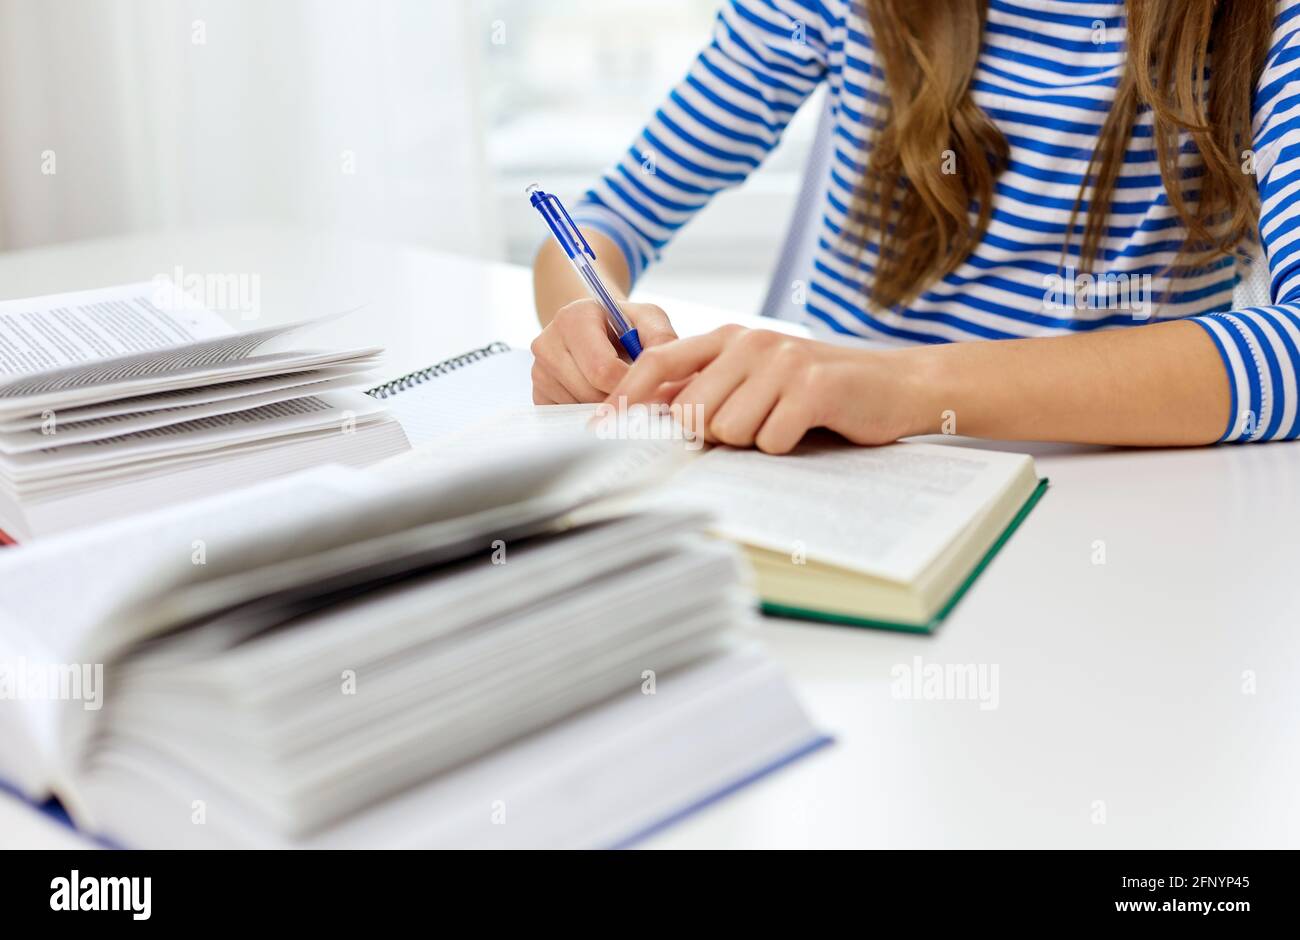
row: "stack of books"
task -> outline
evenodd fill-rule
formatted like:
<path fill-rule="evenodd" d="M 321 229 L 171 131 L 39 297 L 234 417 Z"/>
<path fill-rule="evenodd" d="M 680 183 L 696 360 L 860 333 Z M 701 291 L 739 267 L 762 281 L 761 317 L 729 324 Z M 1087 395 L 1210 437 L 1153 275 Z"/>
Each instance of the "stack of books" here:
<path fill-rule="evenodd" d="M 294 343 L 300 323 L 240 333 L 180 292 L 149 283 L 0 304 L 0 530 L 19 542 L 330 462 L 361 466 L 408 448 L 405 435 L 380 402 L 356 389 L 382 350 L 375 348 L 337 350 L 305 348 Z"/>
<path fill-rule="evenodd" d="M 411 454 L 368 470 L 327 466 L 174 508 L 46 539 L 0 555 L 0 582 L 8 586 L 0 626 L 9 681 L 46 692 L 0 712 L 0 778 L 35 802 L 57 796 L 79 827 L 117 845 L 148 847 L 379 847 L 614 846 L 634 842 L 685 811 L 823 744 L 781 674 L 745 635 L 755 607 L 735 548 L 704 535 L 705 517 L 692 511 L 627 512 L 606 498 L 658 471 L 639 444 L 582 437 L 519 446 L 456 464 L 441 454 Z"/>

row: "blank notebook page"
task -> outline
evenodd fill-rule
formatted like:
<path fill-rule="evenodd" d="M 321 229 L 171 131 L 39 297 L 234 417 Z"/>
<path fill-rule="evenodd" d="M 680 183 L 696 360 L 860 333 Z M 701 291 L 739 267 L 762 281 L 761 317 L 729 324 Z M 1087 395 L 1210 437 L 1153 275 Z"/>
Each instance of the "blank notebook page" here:
<path fill-rule="evenodd" d="M 473 352 L 372 390 L 400 423 L 413 447 L 457 433 L 499 413 L 532 405 L 531 369 L 533 358 L 529 350 L 501 348 L 476 358 Z"/>

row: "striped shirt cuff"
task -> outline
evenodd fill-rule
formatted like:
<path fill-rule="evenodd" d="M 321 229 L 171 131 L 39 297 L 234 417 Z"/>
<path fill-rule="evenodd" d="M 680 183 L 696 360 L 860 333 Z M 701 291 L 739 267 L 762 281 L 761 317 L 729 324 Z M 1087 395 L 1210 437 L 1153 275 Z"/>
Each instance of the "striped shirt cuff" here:
<path fill-rule="evenodd" d="M 1231 404 L 1228 424 L 1220 440 L 1249 442 L 1296 438 L 1300 433 L 1300 417 L 1297 413 L 1297 376 L 1300 372 L 1300 313 L 1289 304 L 1209 314 L 1190 318 L 1207 332 L 1217 348 L 1225 367 L 1230 386 Z"/>
<path fill-rule="evenodd" d="M 578 227 L 594 230 L 610 238 L 625 258 L 633 287 L 641 275 L 648 267 L 652 260 L 658 260 L 658 253 L 625 218 L 593 198 L 593 194 L 589 193 L 571 209 L 571 216 Z"/>

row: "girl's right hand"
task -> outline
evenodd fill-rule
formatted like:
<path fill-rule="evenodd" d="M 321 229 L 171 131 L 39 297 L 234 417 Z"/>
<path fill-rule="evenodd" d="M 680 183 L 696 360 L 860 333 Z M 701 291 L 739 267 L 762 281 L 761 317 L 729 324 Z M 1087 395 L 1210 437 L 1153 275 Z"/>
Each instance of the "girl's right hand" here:
<path fill-rule="evenodd" d="M 630 366 L 608 324 L 604 308 L 595 300 L 582 298 L 561 308 L 530 346 L 535 359 L 532 374 L 534 403 L 539 405 L 602 402 L 623 378 Z M 624 302 L 619 307 L 637 331 L 643 348 L 650 348 L 677 339 L 676 335 L 664 311 L 655 305 Z"/>

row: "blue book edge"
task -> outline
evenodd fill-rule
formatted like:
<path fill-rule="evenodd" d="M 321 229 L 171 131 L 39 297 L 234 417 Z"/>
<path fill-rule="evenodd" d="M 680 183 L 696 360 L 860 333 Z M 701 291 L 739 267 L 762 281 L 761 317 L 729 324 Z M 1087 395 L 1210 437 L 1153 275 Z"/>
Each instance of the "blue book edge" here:
<path fill-rule="evenodd" d="M 835 738 L 822 734 L 792 751 L 744 775 L 656 822 L 609 846 L 612 850 L 630 848 L 674 826 L 680 822 L 706 808 L 724 800 L 731 795 L 748 786 L 821 749 L 834 743 Z"/>
<path fill-rule="evenodd" d="M 613 849 L 630 848 L 674 826 L 704 809 L 722 801 L 736 792 L 825 747 L 834 743 L 834 738 L 823 734 L 790 752 L 742 776 L 607 847 Z M 122 849 L 127 848 L 104 838 L 78 829 L 59 800 L 54 796 L 42 802 L 35 802 L 7 782 L 0 780 L 0 791 L 13 795 L 21 802 L 103 848 Z"/>

